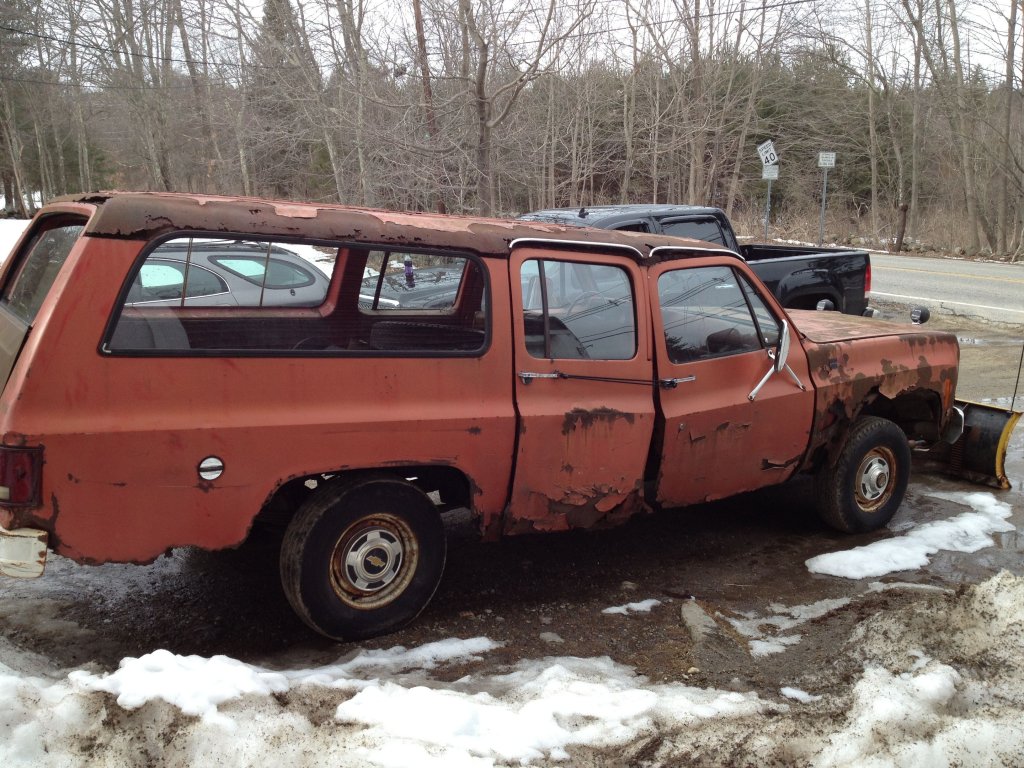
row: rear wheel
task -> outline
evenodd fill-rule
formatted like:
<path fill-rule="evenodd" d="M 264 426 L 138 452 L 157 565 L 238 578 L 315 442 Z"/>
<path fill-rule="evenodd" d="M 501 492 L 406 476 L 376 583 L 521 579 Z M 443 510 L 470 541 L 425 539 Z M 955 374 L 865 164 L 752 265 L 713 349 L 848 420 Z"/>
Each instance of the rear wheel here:
<path fill-rule="evenodd" d="M 820 471 L 816 479 L 816 495 L 818 511 L 824 521 L 832 527 L 845 532 L 863 532 L 881 528 L 890 521 L 903 499 L 909 479 L 911 458 L 906 436 L 894 422 L 877 417 L 864 417 L 853 426 L 835 464 Z"/>
<path fill-rule="evenodd" d="M 315 631 L 336 640 L 359 639 L 392 632 L 415 618 L 429 602 L 439 583 L 445 560 L 445 538 L 443 524 L 433 504 L 419 489 L 406 481 L 389 478 L 374 478 L 328 485 L 315 493 L 299 509 L 284 535 L 280 564 L 282 586 L 295 612 Z"/>

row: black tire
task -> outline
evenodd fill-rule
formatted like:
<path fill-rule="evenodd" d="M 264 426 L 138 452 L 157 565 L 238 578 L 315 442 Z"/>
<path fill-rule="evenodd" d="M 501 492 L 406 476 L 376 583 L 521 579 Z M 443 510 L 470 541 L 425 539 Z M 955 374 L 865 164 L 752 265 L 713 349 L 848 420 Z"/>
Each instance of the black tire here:
<path fill-rule="evenodd" d="M 446 542 L 442 521 L 430 499 L 411 483 L 393 478 L 372 478 L 331 484 L 317 491 L 300 507 L 285 533 L 280 556 L 280 573 L 285 594 L 296 613 L 309 627 L 334 640 L 355 640 L 393 632 L 415 618 L 429 602 L 437 588 L 445 564 Z"/>
<path fill-rule="evenodd" d="M 820 517 L 830 526 L 844 532 L 857 533 L 879 529 L 889 522 L 902 502 L 909 481 L 911 456 L 906 436 L 896 424 L 886 419 L 875 417 L 863 417 L 852 427 L 834 465 L 822 469 L 817 475 L 815 485 L 817 507 Z"/>

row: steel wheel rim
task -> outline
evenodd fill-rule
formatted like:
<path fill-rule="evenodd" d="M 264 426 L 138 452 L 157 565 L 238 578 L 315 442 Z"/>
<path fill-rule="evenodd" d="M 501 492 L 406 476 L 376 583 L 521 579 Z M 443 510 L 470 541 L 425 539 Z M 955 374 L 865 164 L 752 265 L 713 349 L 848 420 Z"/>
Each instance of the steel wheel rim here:
<path fill-rule="evenodd" d="M 875 512 L 886 504 L 892 496 L 895 483 L 894 471 L 897 465 L 894 452 L 886 447 L 877 447 L 869 452 L 860 462 L 855 479 L 855 491 L 857 504 L 863 511 L 871 513 Z"/>
<path fill-rule="evenodd" d="M 373 610 L 394 601 L 409 585 L 419 559 L 419 548 L 411 528 L 405 521 L 391 514 L 381 513 L 362 518 L 350 526 L 339 536 L 331 555 L 330 566 L 331 585 L 338 598 L 348 606 L 363 610 Z"/>

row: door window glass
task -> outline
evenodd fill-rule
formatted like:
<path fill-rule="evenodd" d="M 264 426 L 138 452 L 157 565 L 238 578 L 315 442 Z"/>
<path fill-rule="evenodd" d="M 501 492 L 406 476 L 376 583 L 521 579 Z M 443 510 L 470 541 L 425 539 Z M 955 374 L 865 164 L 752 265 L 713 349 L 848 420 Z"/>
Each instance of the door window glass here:
<path fill-rule="evenodd" d="M 671 363 L 683 363 L 763 349 L 760 332 L 740 284 L 742 278 L 729 267 L 717 266 L 682 269 L 663 273 L 658 279 L 658 290 L 667 349 Z"/>
<path fill-rule="evenodd" d="M 774 347 L 778 342 L 781 329 L 778 320 L 771 312 L 763 300 L 746 278 L 741 276 L 741 284 L 756 318 L 762 341 L 766 347 Z"/>
<path fill-rule="evenodd" d="M 531 357 L 552 359 L 595 359 L 618 360 L 633 359 L 637 349 L 634 301 L 628 272 L 616 266 L 549 260 L 527 260 L 522 265 L 520 278 L 523 300 L 526 346 Z"/>

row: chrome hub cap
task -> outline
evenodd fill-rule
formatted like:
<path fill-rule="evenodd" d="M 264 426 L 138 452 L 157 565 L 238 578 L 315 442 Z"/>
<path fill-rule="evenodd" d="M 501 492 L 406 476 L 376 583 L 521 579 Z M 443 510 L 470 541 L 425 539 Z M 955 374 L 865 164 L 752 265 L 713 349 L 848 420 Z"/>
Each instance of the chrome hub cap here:
<path fill-rule="evenodd" d="M 382 607 L 397 599 L 409 585 L 417 568 L 419 553 L 417 539 L 406 521 L 387 512 L 361 517 L 338 537 L 331 557 L 330 578 L 333 591 L 342 602 L 351 607 L 363 610 L 370 610 Z"/>
<path fill-rule="evenodd" d="M 858 469 L 856 493 L 857 503 L 864 511 L 873 512 L 886 504 L 891 497 L 892 491 L 893 468 L 895 464 L 895 457 L 889 449 L 882 447 L 873 450 L 863 459 Z"/>
<path fill-rule="evenodd" d="M 348 581 L 359 590 L 368 591 L 376 591 L 386 586 L 393 581 L 402 564 L 403 556 L 402 542 L 392 533 L 386 529 L 375 528 L 361 534 L 350 543 L 344 556 L 344 565 Z"/>

